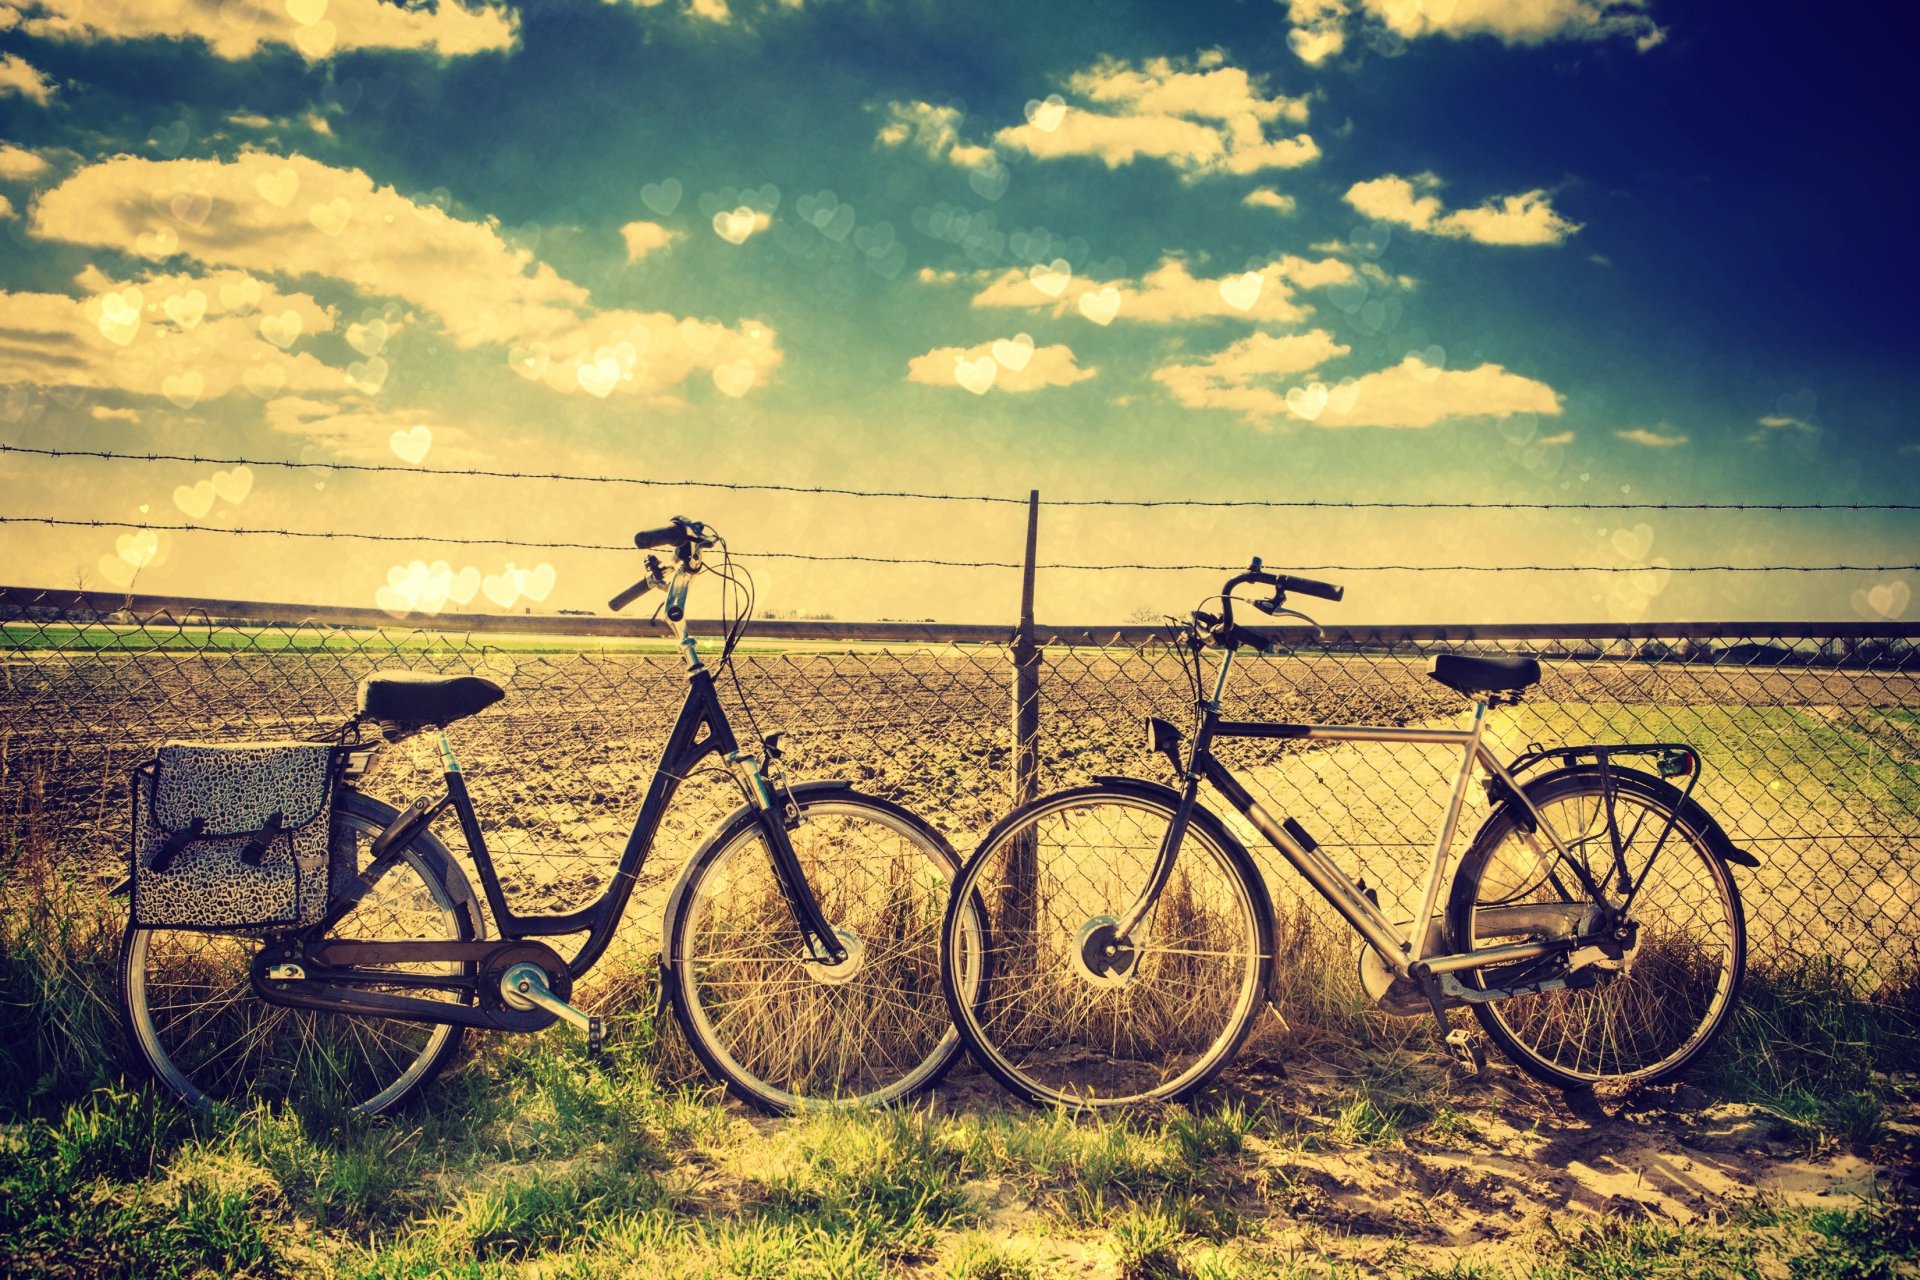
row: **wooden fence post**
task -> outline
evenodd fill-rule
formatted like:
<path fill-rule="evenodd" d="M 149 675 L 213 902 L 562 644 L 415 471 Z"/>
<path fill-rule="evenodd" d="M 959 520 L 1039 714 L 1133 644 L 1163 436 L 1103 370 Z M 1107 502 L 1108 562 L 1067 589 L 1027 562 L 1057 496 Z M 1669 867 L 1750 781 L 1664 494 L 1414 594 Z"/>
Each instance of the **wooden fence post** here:
<path fill-rule="evenodd" d="M 1012 793 L 1014 806 L 1023 804 L 1035 796 L 1037 773 L 1037 740 L 1039 729 L 1039 653 L 1035 638 L 1034 605 L 1039 491 L 1030 491 L 1020 611 L 1012 652 L 1014 676 L 1013 711 Z"/>
<path fill-rule="evenodd" d="M 1035 641 L 1034 602 L 1039 491 L 1032 490 L 1029 500 L 1020 615 L 1012 649 L 1013 675 L 1011 779 L 1013 804 L 1017 807 L 1034 798 L 1037 791 L 1039 713 L 1039 651 Z M 1038 866 L 1034 834 L 1030 829 L 1014 839 L 1010 848 L 1005 880 L 1000 889 L 1002 897 L 998 926 L 1015 938 L 1032 930 L 1037 914 Z"/>

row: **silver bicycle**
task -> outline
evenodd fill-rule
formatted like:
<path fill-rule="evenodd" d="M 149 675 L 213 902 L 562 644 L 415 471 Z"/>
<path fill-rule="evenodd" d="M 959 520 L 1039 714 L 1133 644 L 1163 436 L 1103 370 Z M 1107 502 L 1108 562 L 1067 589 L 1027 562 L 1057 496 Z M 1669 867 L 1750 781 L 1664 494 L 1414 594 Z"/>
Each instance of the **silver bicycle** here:
<path fill-rule="evenodd" d="M 1681 743 L 1579 744 L 1530 750 L 1503 765 L 1483 736 L 1489 706 L 1515 703 L 1542 675 L 1535 659 L 1444 654 L 1432 659 L 1429 676 L 1473 701 L 1469 725 L 1456 729 L 1223 720 L 1220 700 L 1238 649 L 1267 650 L 1268 639 L 1232 620 L 1237 589 L 1266 587 L 1272 594 L 1246 601 L 1266 614 L 1312 620 L 1284 606 L 1287 592 L 1339 601 L 1341 587 L 1264 570 L 1258 560 L 1222 588 L 1219 614 L 1197 610 L 1176 632 L 1196 698 L 1191 738 L 1164 719 L 1148 717 L 1149 746 L 1171 763 L 1176 785 L 1116 777 L 1031 800 L 995 826 L 955 880 L 941 945 L 945 995 L 956 1025 L 977 1060 L 1010 1090 L 1031 1101 L 1103 1106 L 1179 1097 L 1203 1085 L 1229 1062 L 1297 957 L 1276 953 L 1274 907 L 1251 857 L 1222 821 L 1197 801 L 1202 782 L 1210 783 L 1364 940 L 1361 979 L 1369 997 L 1390 1014 L 1433 1014 L 1450 1046 L 1479 1065 L 1479 1037 L 1448 1025 L 1447 1009 L 1466 1005 L 1505 1055 L 1534 1076 L 1567 1089 L 1666 1080 L 1698 1058 L 1724 1026 L 1739 996 L 1745 961 L 1744 915 L 1729 864 L 1757 865 L 1691 797 L 1701 761 Z M 1213 754 L 1215 741 L 1236 738 L 1321 742 L 1415 743 L 1458 748 L 1461 760 L 1414 920 L 1396 925 L 1381 911 L 1375 891 L 1345 874 L 1297 819 L 1271 815 Z M 1443 912 L 1440 900 L 1468 786 L 1478 769 L 1494 806 L 1455 868 Z M 1209 692 L 1202 654 L 1221 652 Z"/>

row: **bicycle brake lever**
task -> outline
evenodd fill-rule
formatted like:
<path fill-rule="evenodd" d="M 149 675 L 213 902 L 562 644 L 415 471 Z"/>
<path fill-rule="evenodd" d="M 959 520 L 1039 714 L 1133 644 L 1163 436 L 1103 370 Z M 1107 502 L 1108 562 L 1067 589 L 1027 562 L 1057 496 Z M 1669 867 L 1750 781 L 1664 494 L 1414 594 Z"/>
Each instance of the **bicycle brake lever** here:
<path fill-rule="evenodd" d="M 1313 629 L 1316 639 L 1324 634 L 1324 628 L 1308 615 L 1293 609 L 1281 607 L 1268 611 L 1272 617 L 1287 617 L 1296 619 L 1304 622 Z"/>

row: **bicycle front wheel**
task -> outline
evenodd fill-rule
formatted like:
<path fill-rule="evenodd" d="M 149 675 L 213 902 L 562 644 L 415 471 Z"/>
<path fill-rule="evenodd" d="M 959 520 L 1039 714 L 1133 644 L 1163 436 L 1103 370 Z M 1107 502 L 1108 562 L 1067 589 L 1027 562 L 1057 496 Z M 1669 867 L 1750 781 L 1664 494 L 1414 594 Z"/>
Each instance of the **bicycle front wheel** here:
<path fill-rule="evenodd" d="M 801 823 L 788 833 L 808 885 L 850 954 L 841 964 L 821 964 L 809 955 L 782 890 L 758 813 L 738 813 L 694 855 L 665 922 L 668 976 L 677 1020 L 703 1065 L 738 1097 L 765 1110 L 782 1114 L 810 1106 L 880 1105 L 906 1098 L 938 1081 L 960 1049 L 939 988 L 939 929 L 959 860 L 943 837 L 904 808 L 844 788 L 799 792 Z"/>
<path fill-rule="evenodd" d="M 1102 784 L 1042 797 L 1014 811 L 994 828 L 960 875 L 943 942 L 951 1014 L 976 1058 L 1006 1087 L 1029 1101 L 1084 1106 L 1115 1106 L 1185 1096 L 1213 1077 L 1243 1044 L 1263 998 L 1273 935 L 1263 887 L 1245 850 L 1208 812 L 1196 808 L 1164 890 L 1123 949 L 1107 952 L 1103 939 L 1147 883 L 1178 798 L 1165 788 L 1144 784 Z M 964 928 L 967 910 L 981 914 L 984 929 Z M 954 978 L 976 973 L 972 995 Z"/>
<path fill-rule="evenodd" d="M 1621 960 L 1585 989 L 1560 989 L 1473 1006 L 1486 1032 L 1514 1063 L 1541 1080 L 1565 1088 L 1656 1083 L 1675 1076 L 1709 1047 L 1731 1015 L 1743 980 L 1745 953 L 1744 915 L 1732 874 L 1697 821 L 1673 804 L 1672 789 L 1644 775 L 1612 769 L 1611 798 L 1597 770 L 1581 769 L 1542 779 L 1527 794 L 1565 846 L 1564 858 L 1542 832 L 1527 831 L 1511 803 L 1492 814 L 1461 863 L 1449 903 L 1449 924 L 1457 950 L 1538 939 L 1526 906 L 1589 908 L 1593 903 L 1567 859 L 1575 859 L 1600 892 L 1601 906 L 1626 907 L 1634 938 Z M 1518 964 L 1469 976 L 1482 987 L 1561 975 L 1564 959 Z M 1633 886 L 1630 906 L 1621 886 Z"/>
<path fill-rule="evenodd" d="M 393 1110 L 426 1085 L 455 1053 L 461 1040 L 461 1027 L 286 1008 L 263 1001 L 250 986 L 250 964 L 262 945 L 259 936 L 159 929 L 129 929 L 121 949 L 120 988 L 123 1021 L 139 1057 L 161 1083 L 193 1107 L 275 1096 L 325 1110 L 348 1110 L 370 1115 Z M 432 836 L 420 835 L 328 937 L 384 941 L 467 941 L 477 936 L 474 906 L 458 869 Z M 352 844 L 355 868 L 366 865 L 368 848 L 398 811 L 350 792 L 334 808 L 332 840 Z M 457 972 L 457 964 L 414 965 L 422 971 Z M 426 997 L 427 991 L 408 989 L 403 994 Z"/>

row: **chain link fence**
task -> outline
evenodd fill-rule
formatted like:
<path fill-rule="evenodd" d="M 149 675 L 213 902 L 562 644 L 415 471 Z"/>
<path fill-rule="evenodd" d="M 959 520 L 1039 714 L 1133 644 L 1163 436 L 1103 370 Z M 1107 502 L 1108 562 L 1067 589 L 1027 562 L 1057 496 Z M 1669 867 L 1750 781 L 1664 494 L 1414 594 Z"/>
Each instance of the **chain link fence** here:
<path fill-rule="evenodd" d="M 128 828 L 128 773 L 163 741 L 317 736 L 353 714 L 359 680 L 376 669 L 479 673 L 504 685 L 509 698 L 450 731 L 507 889 L 526 910 L 565 910 L 597 895 L 615 866 L 686 687 L 680 656 L 644 625 L 595 619 L 470 619 L 413 626 L 358 612 L 0 589 L 0 810 L 8 859 L 34 848 L 107 885 L 120 876 Z M 1437 651 L 1518 652 L 1540 657 L 1547 675 L 1520 706 L 1491 713 L 1490 736 L 1504 756 L 1538 743 L 1677 740 L 1697 747 L 1706 768 L 1695 795 L 1763 866 L 1740 874 L 1755 956 L 1825 954 L 1852 968 L 1869 990 L 1920 970 L 1920 651 L 1912 624 L 1408 628 L 1292 633 L 1276 655 L 1237 661 L 1224 708 L 1231 718 L 1461 726 L 1465 700 L 1425 678 L 1425 660 Z M 1184 725 L 1192 707 L 1180 660 L 1152 627 L 1034 633 L 1030 650 L 1011 628 L 769 623 L 756 625 L 718 685 L 743 743 L 783 730 L 784 763 L 793 779 L 840 777 L 922 813 L 965 855 L 1019 796 L 1114 773 L 1170 781 L 1166 760 L 1147 754 L 1141 718 L 1151 713 Z M 1458 759 L 1457 749 L 1395 744 L 1231 741 L 1217 750 L 1274 813 L 1292 815 L 1351 873 L 1363 874 L 1390 913 L 1413 915 Z M 641 958 L 650 954 L 667 890 L 685 859 L 741 798 L 724 771 L 690 778 L 662 830 L 623 931 Z M 438 748 L 420 734 L 382 749 L 362 789 L 398 805 L 439 788 Z M 1298 898 L 1300 880 L 1227 805 L 1214 805 L 1264 866 L 1278 902 Z M 1037 706 L 1035 750 L 1015 751 L 1019 689 Z M 1475 787 L 1462 827 L 1464 841 L 1487 808 Z M 459 852 L 458 825 L 446 818 L 437 833 Z"/>

